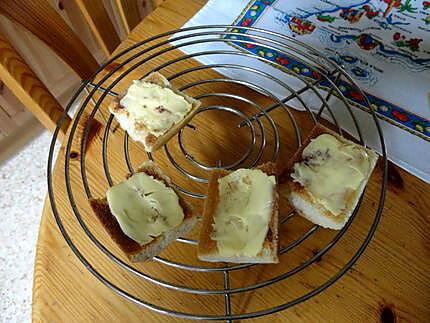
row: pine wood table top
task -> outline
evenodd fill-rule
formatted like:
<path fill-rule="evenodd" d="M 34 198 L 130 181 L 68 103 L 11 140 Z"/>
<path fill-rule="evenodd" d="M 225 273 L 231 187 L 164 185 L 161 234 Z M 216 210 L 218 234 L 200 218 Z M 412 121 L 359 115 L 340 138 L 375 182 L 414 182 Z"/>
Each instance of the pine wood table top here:
<path fill-rule="evenodd" d="M 388 186 L 384 213 L 373 240 L 353 268 L 338 281 L 322 293 L 300 304 L 281 312 L 252 320 L 259 322 L 383 322 L 403 321 L 408 322 L 430 321 L 430 247 L 429 242 L 430 186 L 390 163 Z M 57 226 L 47 198 L 42 216 L 36 256 L 33 291 L 33 321 L 38 322 L 175 322 L 181 319 L 163 315 L 138 306 L 114 293 L 91 274 L 68 247 Z M 70 207 L 64 183 L 64 148 L 61 149 L 52 174 L 58 210 L 74 242 L 97 270 L 126 290 L 158 305 L 193 313 L 221 314 L 224 310 L 224 295 L 202 296 L 169 290 L 138 278 L 115 265 L 93 245 L 78 224 Z M 377 167 L 368 185 L 362 207 L 352 226 L 333 249 L 308 268 L 291 278 L 260 290 L 232 295 L 232 312 L 244 313 L 279 304 L 313 289 L 339 270 L 341 264 L 352 255 L 363 239 L 373 218 L 381 181 L 381 169 Z M 220 153 L 233 158 L 241 153 L 246 132 L 232 136 L 228 127 L 234 123 L 226 115 L 200 114 L 196 122 L 199 133 L 187 141 L 188 149 L 205 160 L 214 160 Z M 204 5 L 206 1 L 194 0 L 167 0 L 136 27 L 116 52 L 150 36 L 180 27 Z M 334 235 L 330 230 L 319 230 L 302 245 L 285 254 L 280 265 L 261 266 L 231 273 L 230 281 L 233 287 L 248 285 L 269 278 L 317 253 L 322 243 Z M 176 284 L 198 287 L 223 288 L 222 275 L 202 274 L 176 269 L 152 262 L 135 266 L 148 274 L 168 280 Z M 86 168 L 94 196 L 102 196 L 107 186 L 101 164 L 102 130 L 96 131 L 86 153 Z M 123 133 L 120 128 L 110 132 L 109 161 L 113 181 L 119 181 L 127 172 L 123 157 L 119 152 L 123 146 Z M 126 260 L 92 215 L 84 193 L 74 196 L 83 217 L 97 237 L 122 260 Z M 175 242 L 162 254 L 175 260 L 196 263 L 194 246 L 180 246 Z M 293 136 L 291 126 L 286 121 L 280 128 L 281 137 L 286 139 L 280 152 L 281 162 L 293 153 L 296 148 L 294 142 L 289 139 Z M 281 230 L 282 239 L 293 239 L 295 234 L 309 228 L 309 222 L 297 217 L 288 222 Z M 71 187 L 83 191 L 79 168 L 79 149 L 72 146 L 73 157 L 70 161 Z M 179 184 L 198 189 L 202 187 L 172 173 L 169 162 L 163 152 L 156 156 L 159 163 Z M 131 143 L 133 165 L 138 165 L 144 155 L 141 146 Z M 305 129 L 310 129 L 312 123 L 298 111 L 294 113 Z M 201 72 L 214 77 L 218 75 L 215 71 L 206 70 Z M 186 61 L 187 66 L 199 65 L 194 61 Z M 169 57 L 175 57 L 175 52 L 171 52 Z M 198 127 L 204 123 L 208 127 Z"/>

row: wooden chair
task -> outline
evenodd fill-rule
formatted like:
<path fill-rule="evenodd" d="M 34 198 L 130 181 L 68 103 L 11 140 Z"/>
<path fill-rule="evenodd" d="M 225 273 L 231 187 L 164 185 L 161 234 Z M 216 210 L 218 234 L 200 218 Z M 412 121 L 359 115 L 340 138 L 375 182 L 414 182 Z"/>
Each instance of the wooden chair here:
<path fill-rule="evenodd" d="M 0 0 L 0 13 L 12 21 L 22 26 L 45 43 L 54 52 L 82 79 L 86 79 L 96 70 L 99 65 L 98 61 L 62 17 L 47 0 L 18 1 L 14 0 Z M 63 112 L 63 108 L 54 96 L 4 35 L 0 34 L 0 79 L 38 120 L 50 131 L 54 130 Z M 163 1 L 143 0 L 117 0 L 113 1 L 91 0 L 62 0 L 56 2 L 60 10 L 66 10 L 71 14 L 75 14 L 79 11 L 84 20 L 88 25 L 104 54 L 107 58 L 120 43 L 121 39 L 106 9 L 106 4 L 114 5 L 119 14 L 125 35 L 138 24 L 142 17 L 140 12 L 148 13 Z M 71 120 L 67 115 L 58 137 L 63 140 Z"/>

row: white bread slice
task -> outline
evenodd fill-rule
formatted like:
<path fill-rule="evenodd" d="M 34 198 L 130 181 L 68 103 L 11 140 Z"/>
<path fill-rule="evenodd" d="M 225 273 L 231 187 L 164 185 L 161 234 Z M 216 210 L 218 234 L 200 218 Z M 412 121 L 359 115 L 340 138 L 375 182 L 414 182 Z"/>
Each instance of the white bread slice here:
<path fill-rule="evenodd" d="M 311 139 L 315 138 L 322 134 L 330 134 L 336 137 L 341 142 L 358 145 L 318 123 L 312 130 L 308 137 L 300 148 L 291 159 L 280 177 L 279 190 L 281 197 L 287 198 L 299 215 L 320 226 L 331 229 L 338 230 L 342 229 L 348 221 L 354 210 L 364 190 L 378 159 L 377 153 L 368 148 L 364 147 L 370 159 L 370 170 L 366 177 L 357 189 L 348 196 L 347 201 L 347 208 L 341 214 L 336 215 L 329 211 L 310 194 L 301 184 L 294 182 L 290 175 L 294 164 L 298 162 L 302 161 L 302 153 L 305 147 L 310 143 Z"/>
<path fill-rule="evenodd" d="M 195 213 L 190 205 L 175 191 L 179 198 L 179 203 L 184 212 L 184 220 L 180 225 L 171 230 L 164 233 L 145 245 L 141 245 L 123 233 L 115 217 L 111 212 L 106 198 L 96 199 L 90 199 L 89 201 L 92 208 L 97 217 L 107 232 L 132 262 L 136 262 L 145 261 L 157 255 L 173 241 L 190 231 L 195 224 L 199 221 L 200 216 Z M 147 161 L 140 166 L 137 172 L 143 172 L 162 182 L 173 189 L 170 178 L 162 173 L 161 169 L 151 161 Z M 129 173 L 128 177 L 133 175 Z"/>
<path fill-rule="evenodd" d="M 121 106 L 120 102 L 126 93 L 124 93 L 114 99 L 109 106 L 109 110 L 116 118 L 122 128 L 127 131 L 131 138 L 136 141 L 141 142 L 147 152 L 154 152 L 165 144 L 173 136 L 190 121 L 197 112 L 201 104 L 201 102 L 173 88 L 165 77 L 161 74 L 157 72 L 153 72 L 143 79 L 144 82 L 156 84 L 163 88 L 168 88 L 177 94 L 183 97 L 187 102 L 191 104 L 191 109 L 181 121 L 173 125 L 167 132 L 160 136 L 157 136 L 149 131 L 146 127 L 144 123 L 133 119 L 125 107 Z"/>
<path fill-rule="evenodd" d="M 278 231 L 278 195 L 276 185 L 273 189 L 273 200 L 271 216 L 269 224 L 268 232 L 264 241 L 262 250 L 255 258 L 247 257 L 230 257 L 222 256 L 218 253 L 217 246 L 217 242 L 210 238 L 214 230 L 213 225 L 214 221 L 214 217 L 219 201 L 218 179 L 232 173 L 225 170 L 214 170 L 211 175 L 208 187 L 207 196 L 204 207 L 202 225 L 198 247 L 198 258 L 203 261 L 214 262 L 249 263 L 278 263 L 278 246 L 279 242 Z M 276 166 L 272 163 L 266 163 L 254 168 L 259 169 L 268 175 L 272 175 L 276 176 Z"/>

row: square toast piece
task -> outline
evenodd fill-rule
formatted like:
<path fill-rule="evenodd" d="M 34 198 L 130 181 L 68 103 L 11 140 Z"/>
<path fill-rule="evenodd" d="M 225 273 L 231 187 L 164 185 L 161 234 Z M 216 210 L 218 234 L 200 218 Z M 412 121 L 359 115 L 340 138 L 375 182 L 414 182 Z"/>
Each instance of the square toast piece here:
<path fill-rule="evenodd" d="M 278 245 L 279 241 L 278 232 L 278 195 L 276 185 L 273 185 L 272 193 L 272 202 L 268 227 L 261 251 L 254 257 L 244 255 L 238 256 L 224 256 L 220 254 L 217 246 L 217 242 L 211 238 L 215 232 L 214 223 L 220 201 L 219 186 L 218 179 L 222 178 L 232 173 L 232 172 L 224 170 L 214 170 L 211 175 L 209 181 L 207 197 L 205 202 L 203 215 L 202 226 L 198 248 L 198 258 L 203 261 L 216 262 L 249 263 L 278 263 Z M 266 163 L 255 168 L 270 176 L 276 176 L 276 166 L 272 163 Z"/>
<path fill-rule="evenodd" d="M 287 166 L 280 176 L 279 193 L 282 197 L 286 197 L 298 213 L 298 214 L 312 222 L 323 227 L 338 230 L 342 229 L 349 219 L 353 212 L 361 196 L 370 177 L 378 159 L 378 155 L 372 150 L 355 143 L 341 136 L 335 132 L 318 123 L 311 131 L 309 135 L 300 148 L 289 161 Z M 355 190 L 345 193 L 344 202 L 346 207 L 336 214 L 329 210 L 325 205 L 315 198 L 309 190 L 299 182 L 294 180 L 291 176 L 294 171 L 294 165 L 297 163 L 310 163 L 303 158 L 303 151 L 312 141 L 324 134 L 328 134 L 333 136 L 342 144 L 353 145 L 358 148 L 362 149 L 364 154 L 368 156 L 369 165 L 367 173 L 364 174 L 364 178 Z M 324 186 L 324 183 L 319 183 L 320 186 Z M 326 154 L 331 154 L 328 150 Z"/>
<path fill-rule="evenodd" d="M 153 72 L 140 81 L 134 81 L 139 84 L 156 85 L 155 89 L 150 93 L 153 97 L 134 98 L 134 103 L 139 102 L 138 107 L 131 108 L 126 104 L 124 105 L 124 99 L 134 84 L 132 84 L 126 92 L 115 98 L 109 106 L 109 110 L 115 117 L 123 129 L 126 130 L 132 139 L 143 144 L 146 152 L 153 152 L 160 148 L 182 128 L 188 123 L 197 112 L 201 102 L 173 88 L 165 77 L 161 74 L 157 72 Z M 167 106 L 161 105 L 152 108 L 149 103 L 153 104 L 158 102 L 160 104 L 162 89 L 167 89 L 170 91 L 165 91 L 165 95 L 173 95 L 176 100 L 183 98 L 190 108 L 181 119 L 177 120 L 173 105 L 174 99 L 166 100 Z M 157 129 L 160 131 L 150 128 L 156 125 L 160 127 L 164 121 L 168 120 L 172 116 L 175 118 L 173 123 L 166 129 Z M 145 117 L 137 116 L 138 113 L 145 113 Z M 155 124 L 149 127 L 149 121 Z M 135 96 L 137 90 L 133 88 Z"/>
<path fill-rule="evenodd" d="M 127 256 L 131 262 L 136 262 L 145 261 L 157 255 L 172 242 L 192 229 L 193 226 L 199 221 L 200 217 L 194 212 L 192 208 L 172 187 L 170 178 L 162 173 L 161 169 L 152 162 L 148 161 L 141 165 L 136 173 L 143 172 L 162 182 L 168 187 L 173 189 L 178 196 L 179 200 L 179 204 L 182 209 L 184 214 L 184 218 L 181 224 L 168 231 L 161 234 L 148 243 L 143 245 L 140 244 L 125 234 L 122 230 L 117 220 L 111 211 L 106 197 L 97 199 L 97 197 L 89 200 L 91 206 L 95 214 L 104 228 L 110 236 Z M 133 176 L 130 173 L 128 177 Z"/>

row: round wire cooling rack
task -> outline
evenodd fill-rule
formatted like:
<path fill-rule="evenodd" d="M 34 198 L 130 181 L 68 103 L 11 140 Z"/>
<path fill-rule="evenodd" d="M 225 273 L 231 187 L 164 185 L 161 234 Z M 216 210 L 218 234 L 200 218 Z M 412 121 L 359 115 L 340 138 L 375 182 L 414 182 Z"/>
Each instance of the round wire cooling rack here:
<path fill-rule="evenodd" d="M 375 232 L 382 213 L 387 177 L 387 161 L 383 135 L 377 119 L 364 93 L 343 68 L 313 48 L 293 38 L 270 31 L 254 28 L 223 25 L 208 25 L 173 30 L 139 42 L 111 58 L 89 79 L 84 81 L 67 106 L 66 113 L 81 99 L 71 127 L 64 154 L 64 180 L 71 217 L 60 211 L 58 194 L 53 179 L 53 163 L 54 147 L 63 119 L 55 130 L 51 144 L 48 162 L 48 193 L 55 220 L 65 240 L 75 255 L 97 279 L 127 300 L 160 313 L 191 319 L 222 320 L 247 319 L 281 311 L 307 300 L 328 288 L 350 269 L 364 251 Z M 372 126 L 382 154 L 383 169 L 377 189 L 376 204 L 372 206 L 362 197 L 345 227 L 335 232 L 321 229 L 315 225 L 308 225 L 292 212 L 280 213 L 281 236 L 285 225 L 297 228 L 293 238 L 280 243 L 280 264 L 271 266 L 244 264 L 212 264 L 196 262 L 163 255 L 154 258 L 155 265 L 173 270 L 178 275 L 211 275 L 212 279 L 206 279 L 204 286 L 191 286 L 169 276 L 161 277 L 143 265 L 132 265 L 110 244 L 94 228 L 89 208 L 77 203 L 79 195 L 89 199 L 106 184 L 99 181 L 102 176 L 109 186 L 115 183 L 113 172 L 123 175 L 134 170 L 142 159 L 160 160 L 166 171 L 173 172 L 174 186 L 192 201 L 203 201 L 209 171 L 216 169 L 231 169 L 254 166 L 266 160 L 278 161 L 284 156 L 283 148 L 291 154 L 301 143 L 305 124 L 316 124 L 322 116 L 331 121 L 341 135 L 343 123 L 348 121 L 361 144 L 366 144 L 356 107 L 341 93 L 340 84 L 345 81 L 364 98 L 372 123 L 366 125 L 366 133 Z M 163 151 L 145 156 L 138 144 L 131 141 L 126 133 L 117 130 L 113 116 L 107 113 L 105 106 L 131 83 L 131 79 L 144 77 L 154 71 L 161 71 L 177 87 L 202 101 L 202 106 L 190 124 L 165 146 Z M 76 229 L 70 230 L 66 224 L 72 221 L 89 241 L 89 247 L 109 264 L 109 272 L 118 271 L 134 280 L 142 281 L 178 297 L 185 295 L 200 303 L 208 296 L 221 297 L 223 306 L 215 313 L 208 313 L 203 309 L 197 313 L 162 304 L 122 285 L 117 278 L 97 266 L 94 255 L 84 252 L 81 244 L 75 239 Z M 318 270 L 315 265 L 325 254 L 341 245 L 337 243 L 350 229 L 363 203 L 366 208 L 373 207 L 372 218 L 366 218 L 367 225 L 356 248 L 337 264 L 335 271 L 316 284 L 307 287 L 297 295 L 288 294 L 286 286 L 295 286 L 294 279 L 305 272 Z M 200 131 L 211 137 L 211 124 L 198 125 L 199 116 L 212 115 L 217 126 L 234 122 L 243 134 L 239 143 L 229 148 L 233 153 L 237 147 L 236 159 L 225 161 L 225 153 L 210 161 L 200 156 L 198 150 L 205 150 L 194 139 Z M 233 297 L 257 291 L 265 295 L 281 288 L 286 289 L 284 302 L 249 310 L 238 310 Z M 95 120 L 103 121 L 104 131 L 100 131 L 100 176 L 95 179 L 90 172 L 86 154 L 90 141 L 91 128 Z M 306 66 L 306 75 L 289 70 L 275 60 L 240 49 L 244 45 L 258 48 L 295 61 L 297 66 Z M 257 275 L 252 283 L 239 281 L 236 274 L 245 271 L 247 276 L 262 269 L 271 267 L 272 275 Z M 197 240 L 183 237 L 174 243 L 176 248 L 189 248 L 197 245 Z M 77 164 L 71 160 L 72 147 L 79 147 L 81 161 Z M 306 245 L 321 241 L 317 251 L 307 256 Z M 114 157 L 122 159 L 123 170 L 110 166 Z M 295 104 L 307 118 L 306 123 L 287 103 Z M 267 89 L 268 82 L 282 94 L 282 99 Z M 270 73 L 266 68 L 268 63 L 277 68 L 280 73 Z M 73 176 L 80 176 L 81 185 L 71 184 Z M 78 135 L 80 123 L 85 125 L 82 134 Z M 290 129 L 288 138 L 283 137 L 286 128 Z M 219 278 L 222 285 L 212 283 Z M 292 257 L 303 252 L 304 257 Z M 204 65 L 197 64 L 195 59 L 200 60 Z M 336 108 L 331 102 L 336 99 Z"/>

